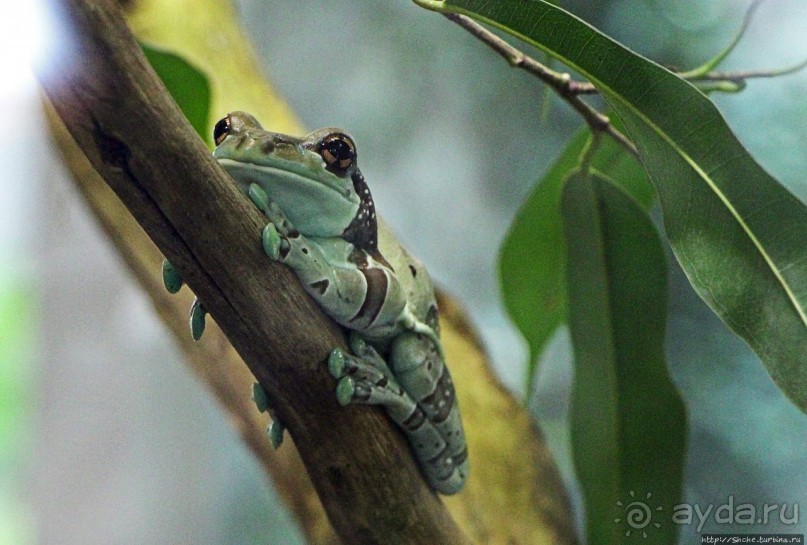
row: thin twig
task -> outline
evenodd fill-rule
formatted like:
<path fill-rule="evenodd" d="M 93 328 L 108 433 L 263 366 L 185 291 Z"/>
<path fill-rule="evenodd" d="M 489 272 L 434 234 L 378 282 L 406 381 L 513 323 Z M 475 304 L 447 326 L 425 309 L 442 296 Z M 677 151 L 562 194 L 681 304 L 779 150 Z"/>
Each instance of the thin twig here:
<path fill-rule="evenodd" d="M 582 95 L 590 95 L 599 94 L 599 90 L 590 82 L 572 80 L 570 74 L 553 70 L 518 49 L 466 16 L 452 13 L 442 13 L 445 17 L 462 27 L 501 56 L 512 66 L 520 68 L 537 77 L 552 88 L 565 101 L 581 114 L 593 131 L 606 133 L 632 154 L 637 156 L 637 151 L 633 143 L 622 133 L 611 124 L 609 118 L 579 98 Z M 744 85 L 748 79 L 777 77 L 797 72 L 807 67 L 807 59 L 795 65 L 781 69 L 736 71 L 718 71 L 702 72 L 698 70 L 675 71 L 676 75 L 693 83 L 704 82 L 729 83 Z"/>
<path fill-rule="evenodd" d="M 539 78 L 557 92 L 559 96 L 581 114 L 593 131 L 606 133 L 634 156 L 639 156 L 636 147 L 626 136 L 612 125 L 609 118 L 579 98 L 577 88 L 577 82 L 573 82 L 569 74 L 552 70 L 516 48 L 464 15 L 449 13 L 443 13 L 445 17 L 461 26 L 504 58 L 512 66 L 523 69 Z"/>
<path fill-rule="evenodd" d="M 676 75 L 690 82 L 728 82 L 740 84 L 745 83 L 748 79 L 771 78 L 791 74 L 807 67 L 807 59 L 793 66 L 781 69 L 736 71 L 716 71 L 695 75 L 688 75 L 688 72 L 683 72 L 673 71 Z M 599 90 L 591 83 L 572 80 L 568 84 L 569 92 L 580 95 L 587 94 L 598 94 Z"/>
<path fill-rule="evenodd" d="M 742 83 L 749 79 L 768 78 L 777 77 L 794 73 L 807 67 L 807 59 L 793 66 L 781 69 L 763 70 L 733 71 L 727 71 L 723 72 L 717 71 L 711 72 L 693 77 L 685 78 L 689 81 L 725 81 L 729 82 Z M 679 76 L 684 77 L 680 73 Z"/>

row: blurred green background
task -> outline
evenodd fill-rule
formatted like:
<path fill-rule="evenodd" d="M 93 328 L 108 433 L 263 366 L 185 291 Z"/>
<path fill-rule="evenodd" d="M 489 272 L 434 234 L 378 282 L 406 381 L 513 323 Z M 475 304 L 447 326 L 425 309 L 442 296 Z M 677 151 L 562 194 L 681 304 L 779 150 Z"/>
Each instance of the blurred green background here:
<path fill-rule="evenodd" d="M 19 61 L 23 40 L 10 31 L 0 39 L 0 61 L 7 67 L 0 89 L 0 264 L 0 545 L 115 543 L 302 543 L 298 530 L 208 394 L 183 368 L 179 353 L 70 184 L 45 131 L 35 85 Z M 269 76 L 309 128 L 331 124 L 349 130 L 357 140 L 363 169 L 381 211 L 403 240 L 426 264 L 437 281 L 465 303 L 505 384 L 522 396 L 526 350 L 501 309 L 495 267 L 497 249 L 519 205 L 581 122 L 566 106 L 553 99 L 548 115 L 542 117 L 543 87 L 505 63 L 454 25 L 405 1 L 274 2 L 241 0 L 236 2 Z M 763 504 L 807 505 L 807 417 L 784 400 L 751 352 L 700 303 L 671 259 L 671 304 L 667 351 L 671 369 L 692 417 L 684 499 L 703 508 L 729 502 Z M 748 3 L 736 0 L 578 1 L 559 3 L 642 54 L 668 65 L 690 67 L 701 63 L 730 41 Z M 732 128 L 760 163 L 801 198 L 807 201 L 807 71 L 781 79 L 753 81 L 741 95 L 714 97 Z M 807 57 L 807 4 L 802 0 L 779 0 L 763 4 L 741 45 L 725 64 L 727 69 L 780 67 Z M 572 491 L 576 495 L 565 424 L 571 375 L 568 334 L 560 330 L 543 359 L 532 410 L 539 419 Z M 753 526 L 719 524 L 711 516 L 700 531 L 805 532 L 807 522 L 788 527 L 774 521 Z M 698 528 L 685 524 L 680 543 L 694 542 Z M 34 37 L 22 16 L 23 38 Z"/>

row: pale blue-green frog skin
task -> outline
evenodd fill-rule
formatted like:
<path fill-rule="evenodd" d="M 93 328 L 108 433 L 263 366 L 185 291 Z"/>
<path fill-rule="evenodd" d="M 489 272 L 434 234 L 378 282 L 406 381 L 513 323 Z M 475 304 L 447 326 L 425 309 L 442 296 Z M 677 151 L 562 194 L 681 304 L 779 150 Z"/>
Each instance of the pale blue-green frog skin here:
<path fill-rule="evenodd" d="M 452 380 L 445 364 L 438 334 L 438 312 L 432 284 L 426 269 L 399 244 L 387 226 L 376 215 L 373 199 L 356 162 L 356 147 L 351 137 L 339 129 L 319 129 L 302 138 L 268 132 L 249 114 L 235 111 L 219 122 L 214 129 L 215 156 L 220 164 L 269 219 L 261 238 L 266 255 L 292 268 L 305 289 L 333 320 L 350 330 L 351 355 L 335 348 L 328 358 L 328 372 L 337 379 L 336 396 L 340 404 L 359 403 L 381 405 L 407 436 L 426 479 L 434 489 L 444 494 L 458 493 L 468 476 L 467 448 Z M 193 338 L 200 339 L 204 326 L 204 308 L 196 301 L 190 319 Z M 162 270 L 167 289 L 173 293 L 181 287 L 181 279 L 169 263 Z M 283 425 L 275 420 L 268 433 L 275 447 L 282 438 Z M 270 408 L 264 394 L 252 394 L 263 410 Z"/>

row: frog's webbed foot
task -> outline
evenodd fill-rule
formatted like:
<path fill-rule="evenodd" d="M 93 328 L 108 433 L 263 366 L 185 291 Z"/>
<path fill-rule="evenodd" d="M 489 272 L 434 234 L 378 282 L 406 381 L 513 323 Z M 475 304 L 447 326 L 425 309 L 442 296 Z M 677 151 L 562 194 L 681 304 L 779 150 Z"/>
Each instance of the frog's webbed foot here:
<path fill-rule="evenodd" d="M 369 344 L 360 334 L 355 331 L 351 331 L 349 335 L 349 343 L 352 353 L 356 355 L 358 359 L 368 364 L 382 372 L 385 376 L 392 377 L 393 375 L 386 362 L 378 353 L 374 347 Z"/>
<path fill-rule="evenodd" d="M 207 312 L 199 298 L 196 297 L 190 309 L 189 316 L 189 325 L 194 341 L 199 341 L 204 333 L 205 325 L 205 319 Z"/>
<path fill-rule="evenodd" d="M 371 355 L 364 359 L 348 354 L 337 348 L 332 351 L 328 359 L 328 371 L 337 381 L 336 395 L 339 402 L 342 406 L 352 403 L 379 404 L 391 408 L 402 415 L 411 413 L 414 403 L 408 397 L 388 370 L 384 361 L 373 350 Z"/>
<path fill-rule="evenodd" d="M 162 265 L 162 277 L 165 288 L 169 293 L 174 294 L 180 290 L 183 284 L 183 281 L 180 274 L 168 260 L 164 258 Z"/>
<path fill-rule="evenodd" d="M 264 228 L 262 234 L 262 245 L 267 256 L 274 260 L 284 261 L 291 248 L 289 238 L 295 238 L 300 236 L 299 232 L 292 226 L 277 204 L 270 200 L 264 190 L 257 184 L 252 183 L 249 188 L 248 194 L 255 206 L 264 213 L 270 221 Z"/>
<path fill-rule="evenodd" d="M 279 206 L 273 201 L 271 201 L 265 192 L 258 184 L 252 183 L 248 189 L 248 195 L 256 207 L 263 212 L 270 221 L 274 224 L 279 233 L 283 236 L 292 236 L 296 231 L 283 213 Z"/>
<path fill-rule="evenodd" d="M 193 339 L 198 342 L 203 334 L 205 327 L 205 317 L 207 312 L 200 300 L 195 298 L 189 313 L 189 325 Z M 178 292 L 184 283 L 179 273 L 169 261 L 165 259 L 162 265 L 162 275 L 164 286 L 169 293 L 174 294 Z"/>
<path fill-rule="evenodd" d="M 268 397 L 265 391 L 259 383 L 253 383 L 252 398 L 259 412 L 267 412 L 271 415 L 272 420 L 267 428 L 267 434 L 271 445 L 274 450 L 278 449 L 282 443 L 285 429 L 285 427 L 276 416 L 269 403 Z"/>
<path fill-rule="evenodd" d="M 332 351 L 328 360 L 328 371 L 337 379 L 336 398 L 342 406 L 352 403 L 381 405 L 397 425 L 404 431 L 427 478 L 433 487 L 444 494 L 456 493 L 462 486 L 465 477 L 458 472 L 457 462 L 452 456 L 447 443 L 440 431 L 427 417 L 424 411 L 400 385 L 384 361 L 371 346 L 355 334 L 351 336 L 351 345 L 355 351 L 361 354 L 361 358 L 348 354 L 337 348 Z"/>
<path fill-rule="evenodd" d="M 273 223 L 268 223 L 264 228 L 262 232 L 262 244 L 265 254 L 273 260 L 277 261 L 281 261 L 284 256 L 288 254 L 290 246 L 287 238 L 281 236 Z"/>

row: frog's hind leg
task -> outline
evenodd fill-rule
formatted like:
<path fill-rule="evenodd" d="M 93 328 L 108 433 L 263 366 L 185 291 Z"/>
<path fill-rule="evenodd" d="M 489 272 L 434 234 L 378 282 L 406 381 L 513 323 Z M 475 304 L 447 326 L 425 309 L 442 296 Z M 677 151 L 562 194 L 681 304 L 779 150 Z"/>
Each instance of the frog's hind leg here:
<path fill-rule="evenodd" d="M 403 388 L 415 401 L 422 410 L 428 420 L 438 431 L 446 444 L 445 462 L 454 469 L 444 484 L 446 488 L 456 487 L 456 491 L 460 489 L 468 475 L 469 468 L 466 442 L 453 382 L 448 369 L 445 365 L 442 355 L 431 338 L 415 333 L 406 333 L 397 337 L 390 348 L 389 363 L 392 371 Z"/>
<path fill-rule="evenodd" d="M 350 343 L 363 357 L 359 358 L 336 349 L 332 352 L 328 362 L 329 371 L 338 381 L 336 391 L 338 401 L 343 405 L 353 403 L 382 405 L 395 423 L 405 432 L 421 467 L 432 487 L 445 494 L 455 493 L 461 488 L 463 480 L 448 450 L 448 446 L 443 436 L 426 415 L 423 410 L 398 382 L 383 360 L 373 348 L 354 336 Z"/>

